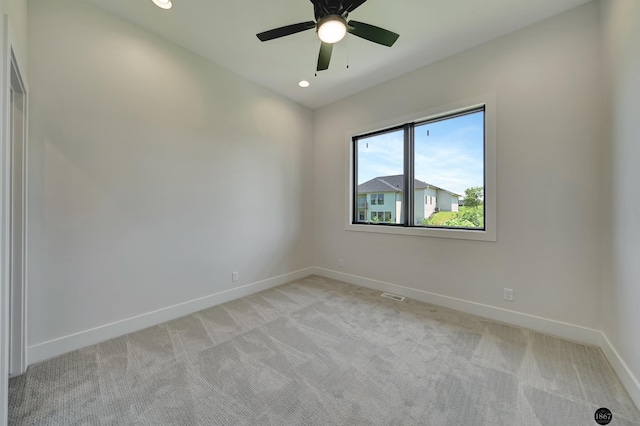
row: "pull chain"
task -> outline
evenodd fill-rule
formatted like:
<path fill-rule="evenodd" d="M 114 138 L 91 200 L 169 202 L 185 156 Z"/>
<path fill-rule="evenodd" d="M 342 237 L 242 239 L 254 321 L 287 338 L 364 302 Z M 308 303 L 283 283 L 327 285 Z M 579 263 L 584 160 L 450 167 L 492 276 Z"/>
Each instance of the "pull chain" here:
<path fill-rule="evenodd" d="M 345 36 L 345 41 L 347 57 L 347 64 L 346 68 L 349 69 L 349 44 L 348 39 L 349 41 L 348 33 L 346 37 Z"/>
<path fill-rule="evenodd" d="M 316 52 L 313 52 L 312 50 L 312 56 L 311 54 L 313 61 L 317 60 L 317 57 L 315 55 Z M 314 76 L 316 77 L 318 76 L 317 69 L 317 64 L 316 66 L 316 70 Z M 320 49 L 322 43 L 320 41 Z M 318 49 L 315 50 L 318 51 Z"/>

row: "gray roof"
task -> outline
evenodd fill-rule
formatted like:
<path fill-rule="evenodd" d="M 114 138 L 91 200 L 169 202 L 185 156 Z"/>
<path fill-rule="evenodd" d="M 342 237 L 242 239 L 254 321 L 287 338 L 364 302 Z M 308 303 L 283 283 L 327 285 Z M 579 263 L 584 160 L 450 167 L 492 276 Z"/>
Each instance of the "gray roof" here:
<path fill-rule="evenodd" d="M 404 184 L 404 175 L 394 175 L 390 176 L 385 176 L 377 177 L 358 185 L 358 192 L 361 193 L 388 192 L 403 192 Z M 454 195 L 460 196 L 460 195 L 416 179 L 414 179 L 414 189 L 420 189 L 431 188 L 448 192 Z"/>

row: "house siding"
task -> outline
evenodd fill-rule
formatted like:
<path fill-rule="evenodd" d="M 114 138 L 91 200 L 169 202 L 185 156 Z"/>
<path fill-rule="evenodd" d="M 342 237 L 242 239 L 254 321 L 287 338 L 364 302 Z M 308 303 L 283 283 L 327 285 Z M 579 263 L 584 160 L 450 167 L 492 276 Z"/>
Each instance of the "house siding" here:
<path fill-rule="evenodd" d="M 358 193 L 358 220 L 371 221 L 373 212 L 380 213 L 391 212 L 391 222 L 396 223 L 402 223 L 403 219 L 403 192 L 392 191 L 388 192 Z M 458 197 L 446 191 L 430 187 L 414 191 L 414 216 L 416 225 L 422 224 L 423 219 L 427 218 L 436 211 L 458 211 Z M 377 204 L 378 200 L 377 194 L 383 194 L 384 200 L 383 204 Z M 375 195 L 376 205 L 372 200 L 372 195 Z M 363 197 L 365 197 L 363 204 Z"/>

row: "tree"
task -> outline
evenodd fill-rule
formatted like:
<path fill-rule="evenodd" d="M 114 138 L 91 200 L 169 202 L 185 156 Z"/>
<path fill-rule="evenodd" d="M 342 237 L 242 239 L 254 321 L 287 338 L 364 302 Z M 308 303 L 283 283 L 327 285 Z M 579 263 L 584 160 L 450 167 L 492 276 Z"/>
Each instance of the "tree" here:
<path fill-rule="evenodd" d="M 471 187 L 465 190 L 464 206 L 474 208 L 480 206 L 483 202 L 484 191 L 483 187 Z"/>

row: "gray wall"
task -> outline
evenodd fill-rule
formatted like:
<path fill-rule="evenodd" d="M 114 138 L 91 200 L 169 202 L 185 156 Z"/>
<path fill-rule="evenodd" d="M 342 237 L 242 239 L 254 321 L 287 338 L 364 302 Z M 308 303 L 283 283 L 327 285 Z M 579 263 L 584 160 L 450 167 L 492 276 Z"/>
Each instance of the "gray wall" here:
<path fill-rule="evenodd" d="M 577 325 L 600 329 L 600 274 L 602 209 L 593 209 L 593 194 L 604 176 L 601 163 L 602 105 L 599 14 L 598 3 L 590 3 L 347 98 L 316 111 L 314 118 L 314 200 L 323 200 L 315 205 L 315 266 L 337 270 L 338 258 L 344 258 L 344 273 Z M 346 147 L 350 130 L 371 128 L 394 117 L 409 115 L 494 91 L 497 98 L 497 180 L 498 242 L 482 242 L 345 231 L 346 197 L 335 197 L 348 185 Z M 515 288 L 515 303 L 505 302 L 502 297 L 504 287 Z"/>
<path fill-rule="evenodd" d="M 634 389 L 636 401 L 640 401 L 640 313 L 640 201 L 638 186 L 638 173 L 640 161 L 640 143 L 638 121 L 640 117 L 640 50 L 638 44 L 640 37 L 640 3 L 636 0 L 601 0 L 603 26 L 605 86 L 607 95 L 608 124 L 607 145 L 610 149 L 609 158 L 610 179 L 605 194 L 610 192 L 612 199 L 605 202 L 613 207 L 610 212 L 611 226 L 606 229 L 609 238 L 607 242 L 611 249 L 605 269 L 608 273 L 604 278 L 602 297 L 603 330 L 635 378 L 635 389 L 627 383 L 629 389 Z"/>
<path fill-rule="evenodd" d="M 312 206 L 307 200 L 311 192 L 312 112 L 305 108 L 86 3 L 72 0 L 33 0 L 29 2 L 29 78 L 31 93 L 29 257 L 28 336 L 30 346 L 308 267 L 312 264 Z M 232 284 L 231 271 L 240 271 L 240 281 Z"/>

